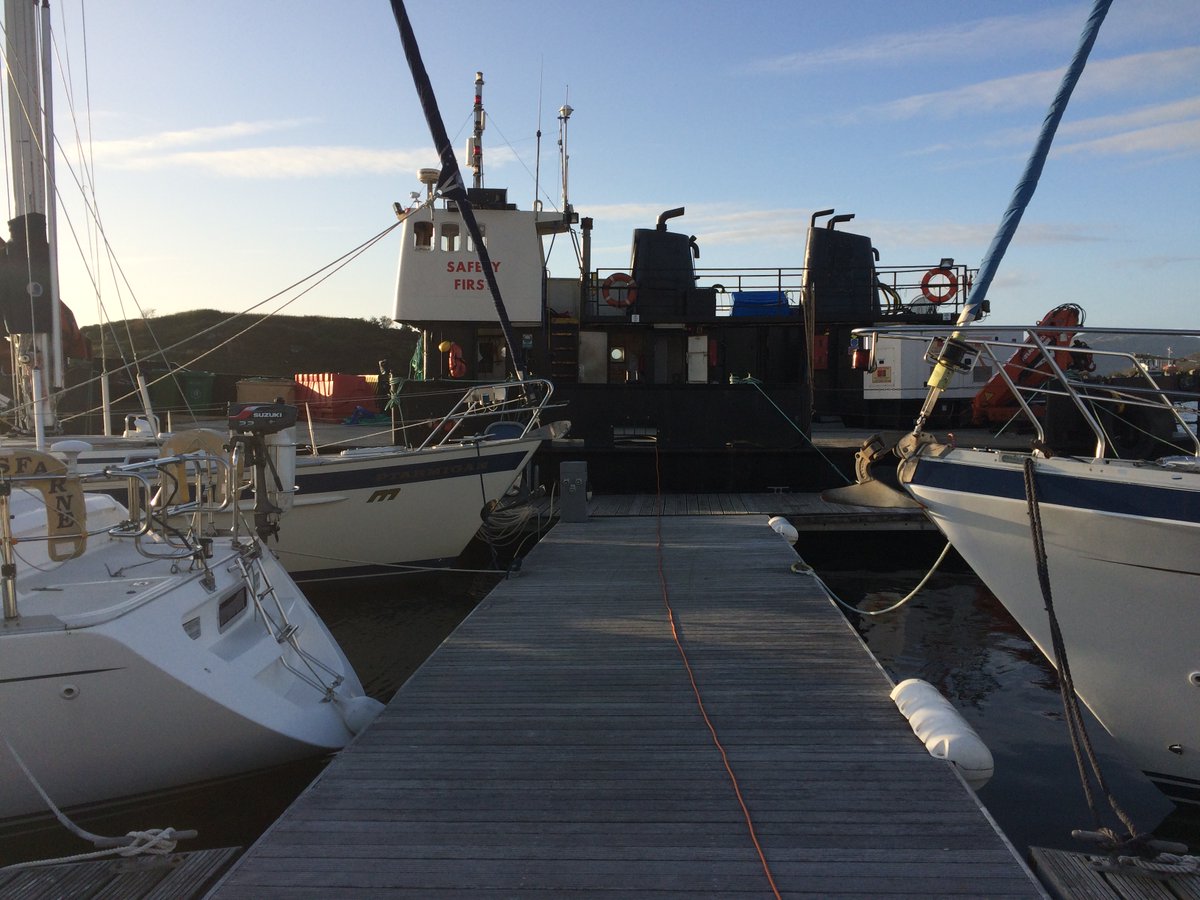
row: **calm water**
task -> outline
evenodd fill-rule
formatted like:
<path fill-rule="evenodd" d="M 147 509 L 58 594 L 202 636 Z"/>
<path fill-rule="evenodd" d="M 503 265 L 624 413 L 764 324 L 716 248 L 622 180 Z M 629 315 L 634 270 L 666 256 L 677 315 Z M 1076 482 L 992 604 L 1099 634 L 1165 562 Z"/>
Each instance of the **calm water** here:
<path fill-rule="evenodd" d="M 1010 839 L 1022 852 L 1031 845 L 1085 850 L 1070 838 L 1070 829 L 1093 827 L 1065 730 L 1053 671 L 996 601 L 968 570 L 937 574 L 922 594 L 899 612 L 857 622 L 858 631 L 894 681 L 917 676 L 933 683 L 959 708 L 993 751 L 997 774 L 978 794 Z M 418 575 L 348 589 L 310 588 L 309 595 L 354 664 L 370 694 L 385 701 L 495 585 L 494 575 Z M 169 796 L 129 811 L 79 821 L 92 832 L 115 835 L 136 829 L 169 826 L 198 829 L 200 838 L 181 845 L 181 850 L 251 844 L 321 769 L 323 762 L 308 762 L 196 792 Z M 1094 722 L 1091 732 L 1104 760 L 1106 778 L 1139 827 L 1200 848 L 1200 817 L 1181 814 L 1117 756 L 1108 737 Z M 907 593 L 925 571 L 870 572 L 825 570 L 818 559 L 810 559 L 840 597 L 869 609 L 891 605 L 887 592 Z M 82 852 L 90 849 L 56 825 L 2 838 L 0 863 Z"/>
<path fill-rule="evenodd" d="M 879 617 L 851 616 L 859 633 L 894 682 L 917 676 L 931 683 L 958 708 L 994 754 L 995 776 L 977 794 L 1014 845 L 1023 852 L 1030 846 L 1088 850 L 1069 835 L 1074 828 L 1095 829 L 1065 725 L 1055 672 L 986 587 L 966 567 L 934 576 L 924 590 L 901 610 Z M 1085 710 L 1089 732 L 1109 788 L 1140 831 L 1187 843 L 1195 853 L 1200 847 L 1200 814 L 1179 812 L 1136 770 L 1121 758 L 1111 738 Z M 909 592 L 922 578 L 926 570 L 883 572 L 822 571 L 823 579 L 838 596 L 864 610 L 887 608 Z M 1101 797 L 1103 823 L 1123 831 Z"/>

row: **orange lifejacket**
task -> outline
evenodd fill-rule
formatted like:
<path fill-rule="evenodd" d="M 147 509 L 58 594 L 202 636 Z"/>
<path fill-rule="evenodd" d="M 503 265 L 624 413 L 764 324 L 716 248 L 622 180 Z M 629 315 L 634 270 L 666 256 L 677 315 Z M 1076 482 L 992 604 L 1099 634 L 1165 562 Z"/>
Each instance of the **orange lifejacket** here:
<path fill-rule="evenodd" d="M 452 378 L 462 378 L 466 373 L 466 367 L 461 346 L 452 341 L 447 351 L 448 359 L 448 369 L 449 373 Z"/>

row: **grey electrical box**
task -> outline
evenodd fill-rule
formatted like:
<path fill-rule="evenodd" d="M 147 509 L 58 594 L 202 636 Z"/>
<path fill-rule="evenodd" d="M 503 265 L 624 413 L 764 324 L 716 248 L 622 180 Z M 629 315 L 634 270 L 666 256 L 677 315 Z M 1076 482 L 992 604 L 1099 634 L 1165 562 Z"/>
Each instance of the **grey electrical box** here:
<path fill-rule="evenodd" d="M 587 498 L 587 463 L 582 461 L 563 461 L 559 468 L 560 493 L 559 506 L 559 517 L 562 522 L 584 522 L 588 519 Z"/>

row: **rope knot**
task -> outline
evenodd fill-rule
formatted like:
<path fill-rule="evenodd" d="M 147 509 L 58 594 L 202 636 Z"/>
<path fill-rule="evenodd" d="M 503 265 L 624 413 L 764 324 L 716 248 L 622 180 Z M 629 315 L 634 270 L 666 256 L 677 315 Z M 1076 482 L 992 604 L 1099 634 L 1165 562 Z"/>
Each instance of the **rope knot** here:
<path fill-rule="evenodd" d="M 127 833 L 126 837 L 130 839 L 130 843 L 117 851 L 118 855 L 125 857 L 130 857 L 140 855 L 154 855 L 163 856 L 168 855 L 174 851 L 177 845 L 176 832 L 172 826 L 164 829 L 153 829 L 142 831 L 132 831 Z"/>

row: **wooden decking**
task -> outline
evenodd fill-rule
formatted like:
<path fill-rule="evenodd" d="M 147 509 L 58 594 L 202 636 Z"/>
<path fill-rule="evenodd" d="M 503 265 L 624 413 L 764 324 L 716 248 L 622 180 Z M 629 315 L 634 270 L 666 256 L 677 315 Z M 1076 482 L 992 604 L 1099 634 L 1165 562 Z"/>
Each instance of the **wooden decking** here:
<path fill-rule="evenodd" d="M 75 900 L 186 900 L 202 895 L 241 849 L 236 847 L 174 853 L 163 856 L 142 856 L 134 858 L 112 858 L 9 870 L 0 874 L 0 896 L 25 900 L 68 898 Z"/>
<path fill-rule="evenodd" d="M 907 530 L 932 531 L 936 530 L 920 508 L 881 509 L 827 502 L 817 493 L 780 491 L 764 493 L 710 493 L 688 494 L 618 494 L 593 496 L 588 503 L 588 515 L 598 517 L 645 516 L 728 515 L 785 516 L 799 529 L 872 531 L 877 530 Z"/>
<path fill-rule="evenodd" d="M 1037 870 L 1056 895 L 1067 900 L 1179 900 L 1196 900 L 1200 895 L 1200 874 L 1189 872 L 1172 872 L 1169 867 L 1156 867 L 1152 864 L 1114 865 L 1112 860 L 1104 856 L 1033 847 L 1031 853 Z"/>
<path fill-rule="evenodd" d="M 784 897 L 1038 897 L 1044 892 L 949 765 L 929 757 L 887 696 L 891 685 L 846 622 L 807 577 L 790 571 L 794 551 L 758 515 L 607 518 L 557 525 L 526 558 L 521 574 L 499 585 L 399 691 L 379 720 L 342 753 L 220 883 L 214 898 L 515 897 L 771 897 L 770 886 L 722 759 L 699 709 L 668 620 L 668 601 L 704 705 L 735 774 L 774 881 Z"/>

